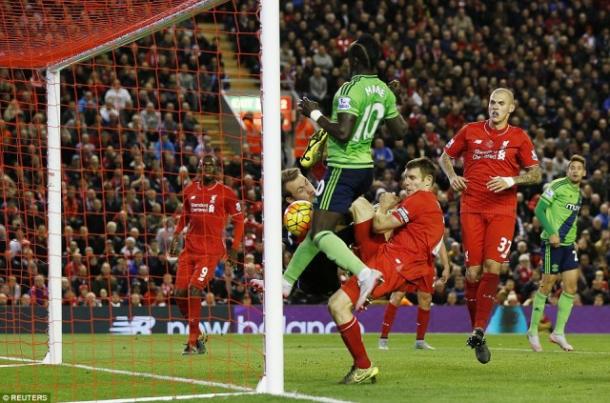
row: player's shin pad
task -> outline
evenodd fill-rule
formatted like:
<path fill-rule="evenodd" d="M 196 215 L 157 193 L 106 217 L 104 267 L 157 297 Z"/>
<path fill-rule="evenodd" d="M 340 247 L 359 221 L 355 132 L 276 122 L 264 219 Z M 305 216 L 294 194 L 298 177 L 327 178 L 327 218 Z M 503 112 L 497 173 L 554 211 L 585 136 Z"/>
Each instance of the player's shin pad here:
<path fill-rule="evenodd" d="M 323 158 L 324 152 L 325 147 L 328 136 L 328 132 L 323 129 L 319 129 L 313 134 L 309 140 L 307 147 L 299 161 L 301 166 L 307 170 L 313 166 Z"/>

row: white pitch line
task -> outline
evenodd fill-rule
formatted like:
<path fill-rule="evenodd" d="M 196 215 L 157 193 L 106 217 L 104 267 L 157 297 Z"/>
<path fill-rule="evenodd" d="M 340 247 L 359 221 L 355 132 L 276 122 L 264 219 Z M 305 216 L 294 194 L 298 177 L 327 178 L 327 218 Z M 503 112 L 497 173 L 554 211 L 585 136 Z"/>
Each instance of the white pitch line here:
<path fill-rule="evenodd" d="M 2 360 L 11 361 L 17 361 L 21 362 L 38 364 L 42 364 L 44 362 L 41 360 L 35 360 L 26 358 L 18 357 L 4 356 L 0 356 L 1 361 Z"/>
<path fill-rule="evenodd" d="M 246 392 L 251 392 L 255 389 L 227 383 L 207 381 L 194 379 L 149 373 L 132 371 L 90 366 L 86 365 L 65 363 L 61 366 L 64 366 L 102 372 L 118 374 L 146 378 L 175 382 L 206 386 L 218 387 Z"/>
<path fill-rule="evenodd" d="M 543 350 L 543 352 L 551 353 L 566 354 L 570 354 L 593 355 L 610 355 L 610 352 L 604 351 L 580 351 L 576 350 L 567 352 L 559 349 L 560 348 L 556 347 L 551 350 Z M 527 352 L 534 352 L 530 349 L 526 348 L 501 348 L 503 347 L 496 348 L 490 345 L 490 350 L 504 351 Z M 552 345 L 548 347 L 553 347 Z"/>
<path fill-rule="evenodd" d="M 20 367 L 25 366 L 42 365 L 42 363 L 22 363 L 18 364 L 6 364 L 0 365 L 0 369 L 1 368 Z"/>
<path fill-rule="evenodd" d="M 233 393 L 217 393 L 199 394 L 185 395 L 163 396 L 158 396 L 135 398 L 128 398 L 104 400 L 80 401 L 66 402 L 69 403 L 122 403 L 143 402 L 164 401 L 200 399 L 223 397 L 249 395 L 256 394 L 256 392 L 235 392 Z"/>
<path fill-rule="evenodd" d="M 205 386 L 213 386 L 228 389 L 238 390 L 244 393 L 240 394 L 256 394 L 255 389 L 231 384 L 193 379 L 189 378 L 177 377 L 148 373 L 114 369 L 77 364 L 63 363 L 62 366 L 124 375 L 177 382 Z M 313 401 L 323 403 L 346 403 L 347 401 L 326 397 L 321 397 L 297 393 L 298 392 L 287 392 L 277 396 L 280 396 L 293 399 Z M 11 361 L 18 361 L 30 363 L 33 365 L 42 364 L 42 361 L 29 359 L 25 358 L 9 357 L 0 356 L 0 359 Z M 119 399 L 119 401 L 134 402 L 144 400 L 123 399 Z"/>
<path fill-rule="evenodd" d="M 206 399 L 210 398 L 251 395 L 256 395 L 258 392 L 235 392 L 233 393 L 213 393 L 205 394 L 185 395 L 163 396 L 158 396 L 135 398 L 127 398 L 104 400 L 79 401 L 65 402 L 66 403 L 133 403 L 142 402 L 165 401 L 199 399 Z M 277 396 L 301 400 L 306 400 L 324 403 L 349 403 L 348 401 L 333 399 L 334 398 L 319 397 L 304 395 L 297 393 L 285 393 Z"/>

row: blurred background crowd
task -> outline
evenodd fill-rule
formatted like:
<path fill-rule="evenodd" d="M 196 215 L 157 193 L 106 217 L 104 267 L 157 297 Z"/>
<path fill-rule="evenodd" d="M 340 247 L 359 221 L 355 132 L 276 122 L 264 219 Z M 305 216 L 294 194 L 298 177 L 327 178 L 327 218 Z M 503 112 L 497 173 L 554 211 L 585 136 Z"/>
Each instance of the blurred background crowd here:
<path fill-rule="evenodd" d="M 391 137 L 381 127 L 374 142 L 375 184 L 367 196 L 374 201 L 382 191 L 400 192 L 399 176 L 408 160 L 417 156 L 439 157 L 445 144 L 464 123 L 485 119 L 488 94 L 499 85 L 513 89 L 518 105 L 510 123 L 524 128 L 531 135 L 544 171 L 543 183 L 564 175 L 570 155 L 577 153 L 586 157 L 588 174 L 582 188 L 583 206 L 579 217 L 578 248 L 582 273 L 576 304 L 609 304 L 608 267 L 610 260 L 610 178 L 607 171 L 610 158 L 610 1 L 514 1 L 510 2 L 381 0 L 373 2 L 332 0 L 299 0 L 281 3 L 281 85 L 285 91 L 317 100 L 328 114 L 334 92 L 350 77 L 345 55 L 349 43 L 362 32 L 372 33 L 382 45 L 384 58 L 377 67 L 383 81 L 399 80 L 402 85 L 401 112 L 410 126 L 402 138 Z M 219 112 L 220 93 L 231 86 L 231 78 L 224 71 L 223 56 L 213 41 L 197 30 L 197 23 L 211 18 L 203 15 L 62 71 L 62 113 L 61 118 L 63 221 L 63 295 L 65 304 L 93 306 L 130 304 L 164 306 L 171 303 L 176 265 L 166 254 L 181 207 L 181 190 L 195 177 L 200 156 L 212 152 L 222 157 L 226 183 L 234 188 L 243 202 L 247 220 L 243 254 L 238 265 L 219 265 L 204 304 L 260 302 L 245 286 L 248 279 L 260 275 L 262 260 L 261 156 L 245 144 L 239 153 L 231 153 L 213 142 L 201 123 L 202 114 Z M 0 68 L 0 253 L 0 304 L 47 304 L 46 151 L 46 116 L 43 84 L 36 72 Z M 519 188 L 518 221 L 509 262 L 504 268 L 497 302 L 508 304 L 528 304 L 539 282 L 541 226 L 532 212 L 544 185 Z M 464 272 L 459 215 L 459 195 L 450 190 L 445 177 L 438 176 L 438 195 L 445 212 L 447 249 L 452 263 L 452 274 L 448 284 L 436 286 L 434 304 L 463 304 Z M 243 1 L 236 4 L 239 13 L 214 16 L 233 37 L 242 62 L 255 75 L 259 72 L 256 1 Z M 281 133 L 285 141 L 296 141 L 314 130 L 311 122 L 297 115 L 292 130 Z M 320 302 L 325 296 L 302 294 L 288 302 Z M 287 166 L 295 156 L 285 154 Z"/>

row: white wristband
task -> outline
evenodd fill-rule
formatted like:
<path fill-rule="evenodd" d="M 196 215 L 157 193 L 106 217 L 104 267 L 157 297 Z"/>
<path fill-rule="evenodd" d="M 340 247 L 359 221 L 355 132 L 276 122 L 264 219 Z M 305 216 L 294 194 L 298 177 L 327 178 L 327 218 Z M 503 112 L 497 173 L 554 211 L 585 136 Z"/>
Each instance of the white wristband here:
<path fill-rule="evenodd" d="M 317 122 L 320 117 L 324 115 L 319 111 L 321 110 L 314 109 L 310 114 L 310 118 L 316 122 Z"/>
<path fill-rule="evenodd" d="M 508 184 L 508 188 L 510 188 L 514 186 L 515 184 L 515 179 L 514 181 L 513 177 L 502 177 L 503 180 Z"/>

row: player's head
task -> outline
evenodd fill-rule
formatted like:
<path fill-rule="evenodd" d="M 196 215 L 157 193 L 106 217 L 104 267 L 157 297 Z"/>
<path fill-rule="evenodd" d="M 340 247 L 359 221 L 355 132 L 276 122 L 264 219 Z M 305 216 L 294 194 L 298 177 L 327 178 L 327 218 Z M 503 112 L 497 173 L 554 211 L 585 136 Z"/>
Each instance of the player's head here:
<path fill-rule="evenodd" d="M 315 195 L 315 189 L 309 180 L 304 176 L 303 176 L 298 168 L 290 168 L 282 171 L 281 179 L 282 181 L 282 196 L 288 204 L 298 200 L 304 200 L 312 202 Z"/>
<path fill-rule="evenodd" d="M 206 154 L 199 160 L 199 166 L 200 172 L 203 178 L 215 178 L 219 174 L 220 170 L 219 162 L 216 156 L 212 154 Z"/>
<path fill-rule="evenodd" d="M 488 106 L 489 117 L 495 126 L 503 126 L 508 122 L 509 116 L 515 109 L 514 95 L 508 88 L 497 88 L 491 93 Z"/>
<path fill-rule="evenodd" d="M 430 191 L 435 183 L 436 172 L 436 168 L 433 162 L 428 157 L 421 157 L 409 161 L 403 174 L 403 187 L 407 192 L 408 195 L 412 194 L 417 191 L 420 190 Z"/>
<path fill-rule="evenodd" d="M 570 158 L 567 171 L 567 175 L 570 181 L 575 184 L 580 184 L 583 178 L 586 174 L 586 162 L 585 158 L 579 155 L 575 154 Z"/>
<path fill-rule="evenodd" d="M 370 34 L 362 34 L 357 40 L 351 43 L 348 49 L 348 59 L 350 64 L 351 74 L 355 74 L 363 71 L 374 72 L 381 56 L 381 49 L 379 43 Z"/>

